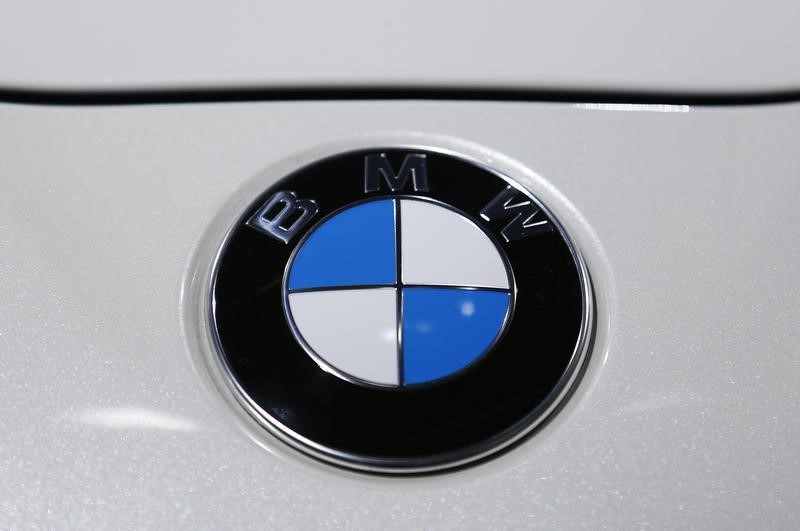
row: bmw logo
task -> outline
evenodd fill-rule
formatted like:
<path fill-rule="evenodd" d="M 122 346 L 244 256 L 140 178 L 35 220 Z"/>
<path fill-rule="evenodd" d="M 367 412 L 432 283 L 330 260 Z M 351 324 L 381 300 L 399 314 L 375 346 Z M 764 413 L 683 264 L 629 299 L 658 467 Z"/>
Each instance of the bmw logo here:
<path fill-rule="evenodd" d="M 212 275 L 209 304 L 212 330 L 220 363 L 237 398 L 263 427 L 290 445 L 320 459 L 359 470 L 400 473 L 435 471 L 482 459 L 519 440 L 550 415 L 572 386 L 584 361 L 591 316 L 591 295 L 587 272 L 577 249 L 546 206 L 507 176 L 457 156 L 428 150 L 376 149 L 333 156 L 293 172 L 256 197 L 225 238 Z"/>

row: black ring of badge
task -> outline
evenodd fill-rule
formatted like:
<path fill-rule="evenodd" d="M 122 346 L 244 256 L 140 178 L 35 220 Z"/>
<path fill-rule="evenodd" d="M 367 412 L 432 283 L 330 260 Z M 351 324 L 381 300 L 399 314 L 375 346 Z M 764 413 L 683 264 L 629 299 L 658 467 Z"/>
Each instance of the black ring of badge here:
<path fill-rule="evenodd" d="M 212 276 L 212 326 L 220 358 L 242 402 L 261 424 L 290 444 L 324 460 L 360 469 L 410 472 L 440 469 L 479 458 L 517 438 L 545 415 L 573 377 L 586 339 L 589 287 L 576 252 L 558 224 L 543 208 L 535 220 L 547 220 L 553 229 L 506 242 L 501 233 L 514 216 L 486 221 L 480 211 L 511 185 L 518 192 L 511 204 L 527 200 L 538 206 L 542 203 L 506 178 L 486 168 L 450 155 L 421 150 L 379 149 L 341 154 L 304 167 L 276 183 L 253 201 L 230 232 L 222 248 Z M 497 240 L 508 259 L 516 286 L 514 309 L 505 330 L 491 350 L 467 369 L 435 383 L 396 389 L 357 385 L 322 369 L 297 340 L 283 310 L 284 271 L 293 251 L 318 222 L 344 207 L 370 198 L 410 196 L 425 198 L 448 205 L 468 215 Z M 319 210 L 310 222 L 286 244 L 246 224 L 274 193 L 291 190 L 297 197 L 314 200 Z M 429 190 L 415 192 L 410 178 L 403 189 L 392 192 L 384 181 L 379 191 L 364 193 L 365 156 L 383 153 L 394 170 L 400 168 L 407 155 L 424 153 Z"/>

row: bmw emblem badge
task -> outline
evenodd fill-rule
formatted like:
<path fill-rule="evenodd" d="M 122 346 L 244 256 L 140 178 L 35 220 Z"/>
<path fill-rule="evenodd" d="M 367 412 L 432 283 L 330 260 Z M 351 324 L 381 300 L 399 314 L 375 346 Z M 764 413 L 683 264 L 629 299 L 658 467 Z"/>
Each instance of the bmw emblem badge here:
<path fill-rule="evenodd" d="M 218 357 L 238 399 L 263 427 L 287 443 L 319 459 L 360 470 L 397 473 L 436 471 L 484 458 L 522 438 L 549 415 L 573 385 L 586 356 L 592 309 L 588 275 L 578 250 L 553 215 L 536 197 L 506 176 L 460 157 L 432 151 L 393 148 L 344 153 L 309 165 L 290 174 L 256 197 L 227 235 L 212 274 L 210 313 Z"/>

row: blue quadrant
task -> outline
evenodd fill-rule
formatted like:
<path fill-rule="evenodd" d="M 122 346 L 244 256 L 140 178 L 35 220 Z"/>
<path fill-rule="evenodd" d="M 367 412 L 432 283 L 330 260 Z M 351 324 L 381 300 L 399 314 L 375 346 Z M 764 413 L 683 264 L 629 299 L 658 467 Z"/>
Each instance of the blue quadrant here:
<path fill-rule="evenodd" d="M 303 244 L 295 258 L 289 274 L 288 287 L 292 289 L 355 285 L 394 284 L 396 277 L 394 207 L 392 199 L 369 202 L 355 206 L 332 217 L 316 228 Z"/>
<path fill-rule="evenodd" d="M 422 287 L 418 288 L 404 288 L 402 296 L 402 339 L 404 383 L 413 384 L 437 379 L 459 371 L 477 359 L 492 343 L 502 330 L 510 302 L 510 293 L 500 291 L 472 290 Z"/>

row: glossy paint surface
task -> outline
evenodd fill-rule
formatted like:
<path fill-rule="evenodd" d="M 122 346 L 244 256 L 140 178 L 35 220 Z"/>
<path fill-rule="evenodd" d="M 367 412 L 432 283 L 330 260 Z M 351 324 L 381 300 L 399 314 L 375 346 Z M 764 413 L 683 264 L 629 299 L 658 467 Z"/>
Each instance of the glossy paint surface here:
<path fill-rule="evenodd" d="M 800 456 L 798 450 L 800 257 L 797 198 L 800 193 L 800 105 L 708 109 L 670 106 L 546 105 L 351 102 L 86 108 L 0 106 L 0 401 L 0 523 L 4 527 L 312 527 L 391 528 L 459 526 L 565 528 L 796 528 L 799 524 Z M 346 472 L 312 461 L 265 437 L 223 397 L 202 360 L 197 323 L 191 321 L 196 265 L 212 253 L 207 234 L 221 232 L 251 198 L 250 192 L 305 161 L 346 148 L 367 146 L 377 141 L 432 144 L 453 149 L 517 175 L 550 206 L 577 241 L 593 273 L 598 323 L 589 366 L 575 393 L 558 415 L 529 439 L 493 461 L 442 476 L 389 479 Z"/>

